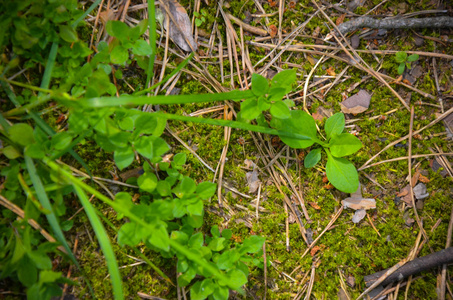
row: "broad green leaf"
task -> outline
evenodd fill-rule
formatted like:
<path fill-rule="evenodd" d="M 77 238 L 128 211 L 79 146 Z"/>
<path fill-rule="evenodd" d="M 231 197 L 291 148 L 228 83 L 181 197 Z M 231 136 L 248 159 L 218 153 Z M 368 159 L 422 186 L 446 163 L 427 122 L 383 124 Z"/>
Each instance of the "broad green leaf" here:
<path fill-rule="evenodd" d="M 155 189 L 157 185 L 157 178 L 155 174 L 153 173 L 146 172 L 146 173 L 142 175 L 138 178 L 137 182 L 140 188 L 141 189 L 149 193 L 152 193 Z"/>
<path fill-rule="evenodd" d="M 247 283 L 247 278 L 245 274 L 240 270 L 236 269 L 231 269 L 233 270 L 228 271 L 226 275 L 230 278 L 229 279 L 228 285 L 231 289 L 236 290 L 240 289 L 243 285 Z"/>
<path fill-rule="evenodd" d="M 409 56 L 408 55 L 407 60 L 409 62 L 413 62 L 419 59 L 419 55 L 417 54 L 413 54 Z"/>
<path fill-rule="evenodd" d="M 134 223 L 130 222 L 125 224 L 121 226 L 120 230 L 118 232 L 118 238 L 117 236 L 118 244 L 121 246 L 127 245 L 132 247 L 137 245 L 138 244 L 139 244 L 143 237 L 137 229 L 139 229 L 138 226 Z"/>
<path fill-rule="evenodd" d="M 124 23 L 120 21 L 114 21 L 110 20 L 107 22 L 106 29 L 108 34 L 112 36 L 117 38 L 122 41 L 127 41 L 129 36 L 129 32 L 130 30 L 129 26 Z"/>
<path fill-rule="evenodd" d="M 327 136 L 327 140 L 331 138 L 333 134 L 340 134 L 343 132 L 345 124 L 345 118 L 343 113 L 337 113 L 327 119 L 325 125 L 325 131 Z"/>
<path fill-rule="evenodd" d="M 120 45 L 117 45 L 112 51 L 110 55 L 111 61 L 112 63 L 117 64 L 124 64 L 128 58 L 129 56 L 129 54 L 128 49 L 127 49 Z"/>
<path fill-rule="evenodd" d="M 17 275 L 21 283 L 27 287 L 29 287 L 36 283 L 38 279 L 38 271 L 36 267 L 34 265 L 29 259 L 30 258 L 23 258 L 16 267 L 17 269 Z"/>
<path fill-rule="evenodd" d="M 201 248 L 203 245 L 204 240 L 203 238 L 203 234 L 200 232 L 197 233 L 191 236 L 188 242 L 189 247 L 197 250 Z"/>
<path fill-rule="evenodd" d="M 326 173 L 327 177 L 332 185 L 337 188 L 337 189 L 346 193 L 354 193 L 357 189 L 359 185 L 358 173 L 355 167 L 352 163 L 347 160 L 343 158 L 338 158 L 333 156 L 327 151 L 328 156 L 328 160 L 326 166 Z"/>
<path fill-rule="evenodd" d="M 227 287 L 217 286 L 212 295 L 214 300 L 228 300 L 229 294 L 229 290 Z"/>
<path fill-rule="evenodd" d="M 18 143 L 19 145 L 24 146 L 34 143 L 35 141 L 33 133 L 33 128 L 29 125 L 25 123 L 18 123 L 11 126 L 8 130 L 9 138 L 14 142 Z"/>
<path fill-rule="evenodd" d="M 320 161 L 321 157 L 321 148 L 318 148 L 311 150 L 304 160 L 304 167 L 307 168 L 311 168 L 317 164 Z"/>
<path fill-rule="evenodd" d="M 271 105 L 271 103 L 268 98 L 267 98 L 264 96 L 259 96 L 257 100 L 257 104 L 258 110 L 262 111 L 261 112 L 269 109 Z"/>
<path fill-rule="evenodd" d="M 153 158 L 152 162 L 157 162 L 155 159 L 156 157 L 160 159 L 160 157 L 168 151 L 170 150 L 170 148 L 168 144 L 162 138 L 154 136 L 152 136 L 153 144 L 154 155 L 154 159 Z"/>
<path fill-rule="evenodd" d="M 134 151 L 129 147 L 125 148 L 114 151 L 114 159 L 115 163 L 120 170 L 122 170 L 127 167 L 133 162 L 134 158 Z"/>
<path fill-rule="evenodd" d="M 149 159 L 152 159 L 154 154 L 153 147 L 153 138 L 149 136 L 140 136 L 136 141 L 134 144 L 135 150 L 140 154 Z"/>
<path fill-rule="evenodd" d="M 137 40 L 141 35 L 143 35 L 147 28 L 148 24 L 148 19 L 143 19 L 143 20 L 139 22 L 140 23 L 136 26 L 130 29 L 129 36 L 130 40 L 133 41 Z"/>
<path fill-rule="evenodd" d="M 281 100 L 287 93 L 286 89 L 282 87 L 272 87 L 270 90 L 269 94 L 268 99 L 270 102 L 275 102 L 281 101 Z"/>
<path fill-rule="evenodd" d="M 237 250 L 233 248 L 233 249 L 223 252 L 218 258 L 216 262 L 217 267 L 222 270 L 226 270 L 231 268 L 236 261 L 240 259 L 240 255 L 238 251 Z"/>
<path fill-rule="evenodd" d="M 164 225 L 159 225 L 152 231 L 151 236 L 148 241 L 154 246 L 162 250 L 167 252 L 170 250 L 168 233 Z"/>
<path fill-rule="evenodd" d="M 289 69 L 280 72 L 273 77 L 271 82 L 271 86 L 272 88 L 276 87 L 280 87 L 285 89 L 285 94 L 291 91 L 291 87 L 292 85 L 296 80 L 296 69 Z"/>
<path fill-rule="evenodd" d="M 397 52 L 395 56 L 396 56 L 395 58 L 397 63 L 402 63 L 406 61 L 407 57 L 407 53 L 403 51 L 399 51 L 401 52 Z"/>
<path fill-rule="evenodd" d="M 67 132 L 63 131 L 54 135 L 51 140 L 51 144 L 53 148 L 57 150 L 61 150 L 63 149 L 71 143 L 72 139 L 72 136 Z"/>
<path fill-rule="evenodd" d="M 178 259 L 177 266 L 177 272 L 181 272 L 180 273 L 184 272 L 188 269 L 189 265 L 187 260 L 185 259 Z"/>
<path fill-rule="evenodd" d="M 212 226 L 210 231 L 213 237 L 217 238 L 220 237 L 220 233 L 218 225 L 213 225 L 215 226 Z"/>
<path fill-rule="evenodd" d="M 169 183 L 166 181 L 162 180 L 158 182 L 157 186 L 157 190 L 159 194 L 163 197 L 170 196 L 171 194 L 171 187 Z"/>
<path fill-rule="evenodd" d="M 270 112 L 272 116 L 281 119 L 287 119 L 291 117 L 291 112 L 287 105 L 283 102 L 282 101 L 278 101 L 274 103 L 272 103 L 270 108 Z"/>
<path fill-rule="evenodd" d="M 246 253 L 255 253 L 259 251 L 262 247 L 265 241 L 265 238 L 260 236 L 255 235 L 251 235 L 251 236 L 245 239 L 243 243 L 242 247 L 247 249 Z"/>
<path fill-rule="evenodd" d="M 21 156 L 21 152 L 20 152 L 14 147 L 10 145 L 3 148 L 3 153 L 8 159 L 13 160 Z M 37 157 L 34 157 L 30 156 L 30 157 L 35 158 Z M 34 154 L 33 150 L 32 153 L 33 154 Z M 27 151 L 27 148 L 26 149 Z"/>
<path fill-rule="evenodd" d="M 75 29 L 68 25 L 60 25 L 59 28 L 60 34 L 59 34 L 62 39 L 67 42 L 70 43 L 76 42 L 78 39 L 77 33 L 75 30 Z"/>
<path fill-rule="evenodd" d="M 403 61 L 398 67 L 398 73 L 399 75 L 403 74 L 403 73 L 405 69 L 405 64 Z"/>
<path fill-rule="evenodd" d="M 187 206 L 187 212 L 191 215 L 198 216 L 202 216 L 203 212 L 203 202 L 200 200 L 192 204 L 188 205 Z"/>
<path fill-rule="evenodd" d="M 132 52 L 136 55 L 144 56 L 153 54 L 152 53 L 152 49 L 150 45 L 145 41 L 140 39 L 135 42 L 132 47 Z"/>
<path fill-rule="evenodd" d="M 195 192 L 196 190 L 196 186 L 195 181 L 191 178 L 185 175 L 180 184 L 181 186 L 181 191 L 183 195 L 189 195 Z"/>
<path fill-rule="evenodd" d="M 343 133 L 338 135 L 333 135 L 329 143 L 330 149 L 331 154 L 336 157 L 341 157 L 349 155 L 354 153 L 358 151 L 362 147 L 362 143 L 358 138 L 353 135 L 349 133 Z"/>
<path fill-rule="evenodd" d="M 216 184 L 211 182 L 203 182 L 199 184 L 198 184 L 196 188 L 196 193 L 200 199 L 205 200 L 206 200 L 213 196 L 216 190 Z"/>
<path fill-rule="evenodd" d="M 220 251 L 224 249 L 225 245 L 224 246 L 225 238 L 221 237 L 223 238 L 215 238 L 210 241 L 208 245 L 209 248 L 213 251 L 219 252 Z"/>
<path fill-rule="evenodd" d="M 196 282 L 191 288 L 190 291 L 190 296 L 191 300 L 201 300 L 205 299 L 214 292 L 215 286 L 216 286 L 211 279 L 208 278 L 201 281 Z"/>
<path fill-rule="evenodd" d="M 27 253 L 28 256 L 34 264 L 38 269 L 51 269 L 52 267 L 52 263 L 50 259 L 44 252 L 35 250 L 36 251 L 31 251 Z"/>
<path fill-rule="evenodd" d="M 115 195 L 115 202 L 119 204 L 123 209 L 129 211 L 134 205 L 132 201 L 132 198 L 130 194 L 126 192 L 120 192 Z M 124 213 L 119 211 L 117 211 L 117 218 L 118 220 L 123 218 L 124 217 Z"/>
<path fill-rule="evenodd" d="M 135 122 L 135 128 L 136 134 L 149 134 L 157 137 L 161 135 L 165 129 L 166 125 L 166 119 L 161 118 L 157 117 L 152 114 L 141 114 L 137 119 Z"/>
<path fill-rule="evenodd" d="M 283 119 L 277 120 L 280 122 L 274 122 L 275 125 L 278 125 L 276 129 L 292 133 L 297 133 L 311 138 L 313 139 L 307 140 L 302 140 L 296 139 L 280 136 L 281 140 L 286 144 L 293 148 L 299 149 L 302 148 L 306 148 L 314 144 L 314 140 L 316 137 L 317 131 L 315 122 L 312 116 L 304 111 L 298 110 L 291 110 L 291 118 L 287 119 Z"/>
<path fill-rule="evenodd" d="M 265 95 L 268 91 L 269 89 L 269 85 L 268 80 L 264 77 L 258 74 L 254 73 L 252 76 L 252 91 L 254 95 L 259 96 Z"/>
<path fill-rule="evenodd" d="M 173 167 L 177 166 L 178 167 L 183 166 L 186 162 L 187 155 L 184 153 L 182 152 L 177 154 L 173 157 L 172 166 Z"/>
<path fill-rule="evenodd" d="M 177 279 L 179 286 L 187 286 L 192 280 L 196 275 L 196 272 L 194 268 L 193 267 L 189 267 L 187 271 L 180 275 Z"/>
<path fill-rule="evenodd" d="M 257 100 L 252 98 L 253 99 L 248 99 L 242 102 L 241 105 L 241 117 L 247 120 L 252 120 L 259 116 L 261 112 L 258 108 L 257 104 Z"/>
<path fill-rule="evenodd" d="M 286 100 L 282 100 L 284 101 L 282 102 L 286 104 L 288 108 L 294 107 L 295 106 L 295 102 L 293 100 L 287 99 Z"/>
<path fill-rule="evenodd" d="M 222 237 L 223 237 L 227 240 L 231 239 L 232 235 L 232 231 L 229 229 L 224 229 L 224 231 L 223 229 L 221 233 Z"/>

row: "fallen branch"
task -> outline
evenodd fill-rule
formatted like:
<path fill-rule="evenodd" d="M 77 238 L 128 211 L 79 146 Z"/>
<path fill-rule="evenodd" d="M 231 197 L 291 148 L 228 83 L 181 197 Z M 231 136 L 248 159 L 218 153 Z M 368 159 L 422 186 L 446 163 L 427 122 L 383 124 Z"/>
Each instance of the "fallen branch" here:
<path fill-rule="evenodd" d="M 440 251 L 418 258 L 408 262 L 384 280 L 380 285 L 385 286 L 392 282 L 399 281 L 408 277 L 435 267 L 441 266 L 445 264 L 453 263 L 453 247 L 449 247 Z M 364 279 L 366 286 L 370 286 L 371 285 L 384 274 L 388 270 L 384 270 L 370 275 L 365 276 Z"/>
<path fill-rule="evenodd" d="M 355 30 L 366 27 L 368 28 L 383 29 L 398 29 L 402 28 L 406 29 L 413 28 L 440 28 L 453 27 L 453 17 L 447 17 L 443 17 L 427 18 L 412 18 L 406 19 L 400 18 L 384 19 L 380 20 L 369 17 L 362 17 L 349 21 L 343 23 L 338 26 L 338 30 L 344 35 Z"/>

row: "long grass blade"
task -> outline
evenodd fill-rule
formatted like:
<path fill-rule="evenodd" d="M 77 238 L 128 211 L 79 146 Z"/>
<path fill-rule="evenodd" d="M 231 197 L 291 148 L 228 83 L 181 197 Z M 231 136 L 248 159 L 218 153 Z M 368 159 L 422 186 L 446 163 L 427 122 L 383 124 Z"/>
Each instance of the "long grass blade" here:
<path fill-rule="evenodd" d="M 156 31 L 155 10 L 155 6 L 154 1 L 148 1 L 148 14 L 149 36 L 149 42 L 152 49 L 152 54 L 150 55 L 147 73 L 146 86 L 148 85 L 150 81 L 154 74 L 153 72 L 154 64 L 156 53 Z"/>
<path fill-rule="evenodd" d="M 85 193 L 80 186 L 73 182 L 73 186 L 78 197 L 80 201 L 83 206 L 97 237 L 97 239 L 104 254 L 109 272 L 113 288 L 114 298 L 117 299 L 124 299 L 122 287 L 122 283 L 120 275 L 117 261 L 114 253 L 108 236 L 101 222 L 98 217 L 94 208 L 91 204 Z"/>
<path fill-rule="evenodd" d="M 92 11 L 98 6 L 101 1 L 102 0 L 96 0 L 80 17 L 71 24 L 72 27 L 74 28 Z"/>

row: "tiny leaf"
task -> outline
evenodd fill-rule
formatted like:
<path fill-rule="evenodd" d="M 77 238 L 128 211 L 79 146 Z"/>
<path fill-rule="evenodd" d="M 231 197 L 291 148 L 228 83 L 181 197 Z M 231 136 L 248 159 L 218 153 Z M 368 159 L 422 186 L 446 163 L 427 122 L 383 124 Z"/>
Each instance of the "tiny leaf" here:
<path fill-rule="evenodd" d="M 318 148 L 311 150 L 304 160 L 304 167 L 307 168 L 311 168 L 317 164 L 320 161 L 321 157 L 321 148 Z"/>
<path fill-rule="evenodd" d="M 266 78 L 256 73 L 252 75 L 252 91 L 254 95 L 259 96 L 265 95 L 268 92 L 269 88 L 269 84 Z"/>

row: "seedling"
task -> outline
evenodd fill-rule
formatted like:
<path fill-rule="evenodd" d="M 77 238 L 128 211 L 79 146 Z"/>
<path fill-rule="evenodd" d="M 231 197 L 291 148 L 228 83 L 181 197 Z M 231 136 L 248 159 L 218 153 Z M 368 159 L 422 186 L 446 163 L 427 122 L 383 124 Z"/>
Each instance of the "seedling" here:
<path fill-rule="evenodd" d="M 397 51 L 395 59 L 398 64 L 399 62 L 398 70 L 398 74 L 402 75 L 406 67 L 409 69 L 411 69 L 411 63 L 418 60 L 419 59 L 419 55 L 417 54 L 413 54 L 409 56 L 408 56 L 406 52 L 402 51 L 398 52 Z"/>
<path fill-rule="evenodd" d="M 195 19 L 195 23 L 197 27 L 201 26 L 204 22 L 206 22 L 207 13 L 205 9 L 201 9 L 201 13 L 197 12 L 194 12 Z"/>

